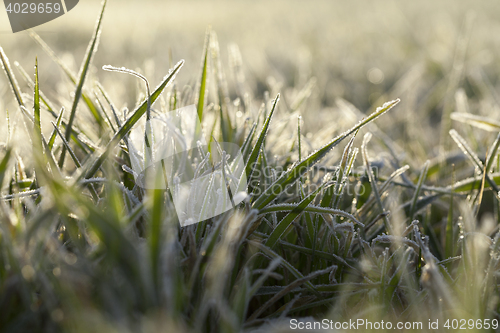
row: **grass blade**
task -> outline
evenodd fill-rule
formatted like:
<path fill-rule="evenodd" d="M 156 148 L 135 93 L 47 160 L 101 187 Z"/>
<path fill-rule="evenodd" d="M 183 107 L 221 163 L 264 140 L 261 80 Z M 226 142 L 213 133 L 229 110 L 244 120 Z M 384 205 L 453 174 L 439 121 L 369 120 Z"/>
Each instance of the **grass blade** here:
<path fill-rule="evenodd" d="M 365 166 L 374 196 L 381 212 L 383 215 L 384 225 L 387 232 L 392 234 L 392 228 L 388 218 L 384 207 L 380 194 L 377 183 L 370 164 L 367 151 L 367 145 L 371 138 L 371 133 L 367 133 L 364 137 L 362 147 L 361 146 L 363 158 Z"/>
<path fill-rule="evenodd" d="M 417 183 L 417 186 L 414 192 L 412 203 L 410 209 L 410 216 L 409 214 L 410 221 L 413 221 L 415 213 L 416 213 L 416 206 L 422 187 L 423 183 L 425 180 L 430 162 L 431 161 L 427 160 L 424 165 Z"/>
<path fill-rule="evenodd" d="M 342 216 L 346 218 L 351 220 L 361 226 L 365 225 L 358 220 L 352 215 L 346 212 L 339 209 L 328 208 L 326 207 L 308 205 L 302 211 L 307 212 L 321 214 L 326 214 Z M 276 205 L 268 205 L 263 209 L 259 211 L 259 214 L 266 214 L 276 212 L 280 212 L 293 211 L 297 206 L 293 204 L 278 204 Z"/>
<path fill-rule="evenodd" d="M 32 148 L 35 149 L 42 148 L 41 139 L 42 135 L 41 128 L 40 105 L 39 81 L 38 68 L 38 61 L 36 58 L 35 69 L 35 75 L 34 98 L 34 119 L 33 130 L 35 134 L 35 138 L 37 139 L 37 142 L 33 142 L 34 147 Z"/>
<path fill-rule="evenodd" d="M 2 66 L 6 74 L 10 84 L 13 93 L 19 106 L 24 106 L 24 104 L 17 81 L 13 73 L 8 59 L 3 49 L 3 48 L 0 47 L 0 59 L 2 63 Z"/>
<path fill-rule="evenodd" d="M 253 148 L 249 158 L 247 161 L 245 169 L 246 171 L 247 179 L 250 181 L 253 173 L 257 164 L 257 160 L 261 151 L 264 141 L 268 132 L 269 127 L 270 123 L 280 97 L 279 93 L 274 101 L 274 102 L 270 112 L 261 130 L 258 138 L 256 143 Z"/>
<path fill-rule="evenodd" d="M 76 86 L 75 94 L 67 126 L 66 127 L 65 138 L 68 142 L 72 133 L 72 129 L 73 123 L 75 119 L 77 107 L 79 103 L 83 88 L 84 83 L 87 76 L 88 70 L 90 66 L 92 58 L 98 46 L 102 20 L 107 1 L 108 0 L 104 0 L 103 3 L 100 15 L 98 19 L 94 33 L 87 50 L 80 71 L 79 78 L 78 82 Z M 66 147 L 64 145 L 59 161 L 59 167 L 63 168 L 66 151 Z"/>

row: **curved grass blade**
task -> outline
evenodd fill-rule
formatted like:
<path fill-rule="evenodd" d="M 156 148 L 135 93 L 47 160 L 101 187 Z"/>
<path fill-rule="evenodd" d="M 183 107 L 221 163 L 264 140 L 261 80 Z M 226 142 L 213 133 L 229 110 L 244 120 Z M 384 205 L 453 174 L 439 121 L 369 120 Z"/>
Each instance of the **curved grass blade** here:
<path fill-rule="evenodd" d="M 422 170 L 413 196 L 412 203 L 410 207 L 410 216 L 409 214 L 410 221 L 414 221 L 414 216 L 416 212 L 416 206 L 422 187 L 423 183 L 425 180 L 430 162 L 431 161 L 427 160 L 424 165 Z"/>
<path fill-rule="evenodd" d="M 114 148 L 128 133 L 132 128 L 146 112 L 148 107 L 148 99 L 145 99 L 141 105 L 137 107 L 132 116 L 127 119 L 126 121 L 115 134 L 103 151 L 90 166 L 89 169 L 84 172 L 78 177 L 78 181 L 82 179 L 82 177 L 89 178 L 93 177 L 104 161 Z M 151 95 L 150 101 L 151 105 L 156 101 L 166 87 L 175 77 L 178 72 L 182 67 L 185 60 L 181 60 L 169 73 Z"/>
<path fill-rule="evenodd" d="M 485 170 L 484 166 L 478 156 L 474 153 L 465 140 L 456 130 L 453 129 L 448 132 L 458 146 L 463 152 L 475 165 L 479 170 Z M 497 193 L 500 189 L 491 179 L 486 172 L 485 174 L 485 179 Z"/>
<path fill-rule="evenodd" d="M 80 70 L 79 78 L 78 82 L 76 86 L 75 94 L 67 126 L 66 127 L 65 138 L 68 142 L 72 133 L 72 129 L 73 123 L 75 119 L 77 107 L 79 103 L 82 93 L 84 83 L 87 76 L 88 70 L 93 56 L 98 46 L 102 20 L 107 1 L 108 0 L 104 0 L 99 18 L 92 38 L 89 45 Z M 66 148 L 64 145 L 59 160 L 59 167 L 63 167 L 66 152 Z M 101 124 L 102 120 L 99 114 L 98 124 Z M 99 113 L 95 113 L 94 116 L 95 116 Z"/>
<path fill-rule="evenodd" d="M 297 163 L 290 169 L 282 175 L 257 198 L 253 205 L 253 207 L 260 210 L 275 199 L 282 191 L 279 189 L 283 189 L 287 186 L 292 184 L 303 175 L 315 164 L 320 160 L 333 148 L 350 135 L 365 125 L 369 123 L 397 105 L 401 100 L 397 99 L 386 103 L 381 107 L 377 108 L 377 110 L 368 117 L 360 122 L 349 130 L 341 134 L 324 146 L 315 152 L 312 153 L 302 161 Z"/>
<path fill-rule="evenodd" d="M 1 190 L 7 169 L 9 161 L 11 156 L 12 150 L 10 147 L 6 152 L 0 163 L 0 190 Z"/>
<path fill-rule="evenodd" d="M 19 106 L 24 106 L 24 102 L 21 95 L 18 83 L 12 71 L 8 58 L 5 53 L 3 49 L 3 48 L 0 47 L 0 58 L 2 65 L 10 84 L 13 93 Z"/>
<path fill-rule="evenodd" d="M 365 225 L 358 220 L 352 215 L 346 212 L 339 209 L 336 209 L 318 206 L 313 206 L 309 205 L 302 210 L 306 212 L 321 214 L 326 214 L 342 216 L 352 221 L 361 226 Z M 293 204 L 278 204 L 276 205 L 268 205 L 263 209 L 259 211 L 259 215 L 271 213 L 276 212 L 282 212 L 293 211 L 297 206 Z"/>

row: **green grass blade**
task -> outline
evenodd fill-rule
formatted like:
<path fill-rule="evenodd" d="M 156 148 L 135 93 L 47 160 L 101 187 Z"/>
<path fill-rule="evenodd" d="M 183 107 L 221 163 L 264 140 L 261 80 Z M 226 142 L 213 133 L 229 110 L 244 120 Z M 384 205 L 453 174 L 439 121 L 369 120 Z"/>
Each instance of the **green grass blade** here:
<path fill-rule="evenodd" d="M 122 126 L 121 122 L 117 114 L 116 110 L 117 110 L 114 104 L 111 100 L 109 96 L 105 90 L 99 82 L 97 82 L 97 87 L 101 93 L 104 97 L 106 101 L 111 109 L 113 113 L 117 126 L 120 127 Z"/>
<path fill-rule="evenodd" d="M 500 123 L 492 119 L 485 117 L 470 114 L 466 113 L 460 113 L 456 112 L 451 114 L 451 119 L 467 124 L 471 125 L 478 128 L 488 131 L 496 131 L 494 132 L 500 131 Z"/>
<path fill-rule="evenodd" d="M 342 210 L 318 206 L 309 205 L 304 208 L 303 211 L 306 212 L 321 214 L 325 214 L 336 215 L 344 217 L 350 220 L 361 226 L 365 225 L 358 220 L 352 215 Z M 259 211 L 259 214 L 266 214 L 274 212 L 287 212 L 292 211 L 298 207 L 294 204 L 278 204 L 276 205 L 268 205 L 263 209 Z"/>
<path fill-rule="evenodd" d="M 253 207 L 260 210 L 275 199 L 283 191 L 278 191 L 279 189 L 283 189 L 287 186 L 292 184 L 303 175 L 315 164 L 320 160 L 333 148 L 350 135 L 380 116 L 398 104 L 400 100 L 398 99 L 386 103 L 365 119 L 360 122 L 349 130 L 341 134 L 324 146 L 315 152 L 312 153 L 302 161 L 297 163 L 289 170 L 282 175 L 269 187 L 260 195 L 254 203 Z"/>
<path fill-rule="evenodd" d="M 280 98 L 279 93 L 274 101 L 274 102 L 270 112 L 261 130 L 256 143 L 253 148 L 251 153 L 246 163 L 245 172 L 246 170 L 247 179 L 250 181 L 257 164 L 257 160 L 261 151 L 263 144 L 268 132 L 270 123 L 273 115 L 276 109 L 277 104 Z"/>
<path fill-rule="evenodd" d="M 78 158 L 73 150 L 69 145 L 69 144 L 62 133 L 60 131 L 56 123 L 52 122 L 51 122 L 54 128 L 54 129 L 61 139 L 64 145 L 68 151 L 71 157 L 77 168 L 81 168 L 82 165 L 81 164 Z"/>
<path fill-rule="evenodd" d="M 304 278 L 301 272 L 294 267 L 287 261 L 282 257 L 271 249 L 265 245 L 258 242 L 252 241 L 248 241 L 249 244 L 255 246 L 267 256 L 274 260 L 274 259 L 281 258 L 281 265 L 288 269 L 291 274 L 298 279 Z M 317 295 L 319 295 L 315 287 L 311 282 L 307 281 L 305 284 L 307 288 L 313 292 Z"/>
<path fill-rule="evenodd" d="M 454 254 L 454 232 L 453 228 L 454 198 L 453 193 L 455 181 L 455 168 L 453 164 L 452 169 L 452 181 L 451 190 L 452 194 L 450 196 L 450 205 L 448 213 L 446 229 L 446 233 L 445 254 L 445 258 L 451 258 Z"/>
<path fill-rule="evenodd" d="M 24 104 L 19 87 L 19 86 L 15 77 L 12 71 L 8 58 L 5 53 L 3 49 L 3 48 L 0 47 L 0 58 L 2 65 L 10 84 L 13 93 L 19 106 L 24 106 Z"/>
<path fill-rule="evenodd" d="M 102 20 L 107 0 L 104 0 L 103 3 L 100 15 L 97 22 L 96 27 L 89 45 L 80 70 L 79 79 L 75 91 L 75 95 L 73 101 L 67 126 L 66 127 L 65 138 L 68 142 L 72 133 L 72 128 L 75 118 L 78 104 L 82 95 L 83 86 L 91 63 L 92 58 L 98 46 Z M 66 152 L 66 148 L 64 145 L 59 160 L 59 166 L 61 167 L 64 165 L 64 161 Z"/>
<path fill-rule="evenodd" d="M 205 101 L 205 95 L 207 91 L 207 76 L 208 58 L 210 43 L 209 45 L 210 39 L 210 31 L 207 31 L 205 39 L 204 54 L 202 64 L 202 70 L 200 84 L 198 99 L 197 108 L 198 117 L 201 123 L 203 118 L 203 114 Z"/>

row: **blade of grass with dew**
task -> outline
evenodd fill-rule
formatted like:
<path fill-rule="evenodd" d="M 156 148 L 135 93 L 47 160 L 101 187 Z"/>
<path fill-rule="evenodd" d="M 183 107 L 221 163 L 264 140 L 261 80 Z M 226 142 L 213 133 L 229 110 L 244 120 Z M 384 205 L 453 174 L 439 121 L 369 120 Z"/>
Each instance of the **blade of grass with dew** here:
<path fill-rule="evenodd" d="M 277 104 L 281 96 L 278 94 L 275 99 L 272 106 L 271 111 L 268 116 L 261 130 L 257 140 L 248 159 L 246 163 L 245 169 L 248 181 L 250 181 L 257 164 L 257 160 L 260 155 L 263 144 L 268 132 L 270 123 L 273 115 L 276 109 Z"/>
<path fill-rule="evenodd" d="M 324 146 L 315 152 L 311 153 L 307 158 L 291 167 L 288 171 L 283 173 L 278 179 L 259 196 L 254 203 L 253 207 L 260 210 L 275 199 L 282 191 L 276 191 L 276 189 L 283 189 L 287 186 L 292 184 L 303 175 L 315 164 L 320 160 L 333 148 L 350 135 L 391 109 L 401 101 L 397 99 L 386 103 L 365 119 L 360 122 L 349 130 L 341 134 Z"/>
<path fill-rule="evenodd" d="M 256 130 L 257 125 L 254 121 L 254 123 L 250 129 L 250 130 L 241 148 L 242 156 L 244 160 L 248 160 L 250 152 L 251 152 L 250 147 L 251 149 L 251 144 L 253 140 Z"/>
<path fill-rule="evenodd" d="M 33 106 L 34 118 L 33 131 L 35 135 L 36 141 L 37 142 L 33 142 L 33 149 L 41 149 L 42 147 L 41 139 L 42 137 L 41 125 L 40 104 L 39 82 L 38 67 L 38 59 L 36 59 L 35 66 L 35 74 L 34 97 L 34 108 Z"/>
<path fill-rule="evenodd" d="M 414 221 L 414 216 L 416 212 L 416 204 L 420 195 L 421 189 L 427 175 L 427 172 L 430 162 L 431 161 L 427 160 L 424 165 L 421 172 L 420 176 L 418 180 L 416 188 L 413 195 L 412 203 L 410 207 L 410 213 L 409 217 L 410 221 Z"/>
<path fill-rule="evenodd" d="M 88 170 L 81 174 L 78 180 L 84 177 L 89 178 L 93 177 L 107 157 L 115 147 L 128 133 L 144 114 L 147 110 L 148 105 L 148 101 L 146 98 L 136 109 L 133 113 L 119 129 L 107 145 L 102 153 L 97 157 Z M 175 77 L 178 72 L 182 67 L 185 60 L 181 60 L 170 72 L 163 80 L 162 82 L 151 95 L 151 99 L 150 103 L 153 104 L 161 94 L 165 88 Z"/>
<path fill-rule="evenodd" d="M 98 89 L 105 99 L 111 109 L 112 112 L 114 116 L 115 120 L 117 126 L 120 127 L 122 126 L 121 122 L 117 114 L 115 105 L 114 104 L 111 100 L 109 96 L 105 90 L 99 82 L 96 83 Z"/>
<path fill-rule="evenodd" d="M 96 50 L 99 42 L 102 21 L 107 1 L 108 0 L 104 0 L 102 6 L 101 12 L 99 17 L 91 40 L 85 55 L 84 60 L 80 69 L 79 79 L 76 85 L 75 94 L 70 112 L 70 114 L 66 128 L 65 137 L 66 141 L 69 141 L 72 133 L 72 128 L 76 115 L 77 108 L 82 94 L 83 87 L 90 65 L 91 61 Z M 63 168 L 65 157 L 66 151 L 66 147 L 64 145 L 59 159 L 59 167 Z M 100 118 L 96 119 L 100 125 L 101 118 Z"/>
<path fill-rule="evenodd" d="M 319 276 L 320 275 L 329 273 L 333 268 L 333 266 L 330 267 L 323 270 L 318 270 L 314 272 L 303 278 L 298 279 L 286 286 L 279 292 L 274 295 L 269 300 L 256 310 L 252 314 L 249 318 L 248 321 L 254 320 L 261 315 L 264 311 L 278 300 L 299 286 Z"/>
<path fill-rule="evenodd" d="M 56 138 L 57 133 L 55 129 L 54 129 L 51 134 L 48 144 L 50 150 L 52 151 Z M 61 125 L 62 120 L 65 109 L 66 108 L 62 107 L 58 117 L 57 116 L 56 125 L 59 128 Z"/>
<path fill-rule="evenodd" d="M 346 146 L 344 150 L 339 168 L 337 170 L 337 174 L 335 186 L 328 189 L 323 197 L 321 202 L 321 206 L 326 207 L 331 207 L 333 203 L 335 205 L 341 194 L 340 191 L 343 182 L 344 176 L 348 163 L 349 157 L 354 140 L 358 133 L 359 129 L 354 134 Z"/>
<path fill-rule="evenodd" d="M 484 166 L 478 156 L 474 153 L 465 140 L 456 130 L 452 129 L 449 133 L 458 146 L 463 152 L 475 165 L 479 170 L 484 170 Z M 492 181 L 488 174 L 485 174 L 485 178 L 491 186 L 497 193 L 500 189 L 495 182 Z"/>
<path fill-rule="evenodd" d="M 248 243 L 249 244 L 256 247 L 258 249 L 268 257 L 272 259 L 280 258 L 282 266 L 284 266 L 295 278 L 300 279 L 304 277 L 300 271 L 299 271 L 281 256 L 271 249 L 265 245 L 255 241 L 249 240 Z M 315 287 L 310 281 L 306 282 L 306 287 L 316 295 L 320 296 Z"/>
<path fill-rule="evenodd" d="M 62 133 L 60 131 L 57 125 L 53 122 L 51 122 L 54 128 L 54 131 L 58 134 L 64 145 L 68 151 L 71 157 L 77 168 L 81 168 L 82 166 L 78 158 L 73 150 L 69 145 L 69 144 Z"/>
<path fill-rule="evenodd" d="M 288 248 L 296 252 L 300 252 L 309 255 L 314 255 L 320 258 L 337 263 L 338 264 L 345 265 L 351 269 L 356 270 L 356 268 L 352 266 L 356 265 L 356 260 L 347 258 L 345 259 L 333 253 L 316 250 L 314 251 L 311 249 L 297 245 L 286 242 L 287 241 L 280 240 L 280 244 L 286 248 Z"/>
<path fill-rule="evenodd" d="M 29 87 L 33 90 L 35 84 L 26 72 L 18 62 L 16 61 L 14 64 Z M 40 92 L 40 99 L 54 118 L 57 118 L 57 114 L 56 114 L 52 105 L 48 99 L 43 93 L 40 89 L 39 94 Z"/>

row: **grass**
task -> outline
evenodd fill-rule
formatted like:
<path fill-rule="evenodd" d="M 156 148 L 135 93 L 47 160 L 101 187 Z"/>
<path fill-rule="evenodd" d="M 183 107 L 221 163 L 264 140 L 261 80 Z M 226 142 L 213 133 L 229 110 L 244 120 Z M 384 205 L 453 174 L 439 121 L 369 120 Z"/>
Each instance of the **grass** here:
<path fill-rule="evenodd" d="M 0 59 L 15 102 L 30 139 L 31 149 L 27 154 L 10 138 L 0 149 L 0 326 L 4 332 L 137 332 L 175 331 L 198 332 L 282 331 L 290 328 L 290 317 L 307 320 L 327 318 L 337 322 L 361 319 L 372 321 L 423 323 L 424 332 L 429 321 L 439 320 L 442 331 L 447 319 L 484 320 L 499 319 L 498 273 L 500 269 L 499 196 L 500 176 L 498 120 L 463 112 L 443 112 L 442 125 L 457 146 L 447 150 L 444 139 L 438 155 L 425 156 L 419 143 L 427 134 L 410 128 L 399 138 L 380 130 L 383 122 L 395 127 L 398 114 L 406 112 L 404 99 L 390 101 L 365 114 L 341 99 L 338 116 L 357 120 L 344 127 L 345 118 L 319 128 L 314 140 L 323 140 L 320 146 L 303 133 L 302 115 L 310 112 L 314 78 L 291 93 L 251 97 L 241 89 L 229 89 L 215 31 L 207 30 L 196 89 L 179 89 L 175 81 L 185 62 L 179 61 L 150 93 L 146 76 L 133 71 L 109 66 L 104 68 L 133 74 L 146 81 L 147 91 L 132 111 L 121 114 L 106 91 L 106 85 L 89 81 L 92 57 L 97 49 L 105 2 L 78 75 L 74 74 L 38 35 L 32 35 L 68 79 L 69 100 L 53 100 L 42 92 L 52 89 L 41 81 L 37 59 L 34 82 L 19 65 L 15 65 L 25 82 L 19 85 L 6 52 L 0 48 Z M 206 221 L 181 228 L 171 199 L 167 191 L 143 189 L 134 182 L 129 132 L 152 115 L 194 104 L 210 144 L 229 140 L 242 147 L 248 184 L 246 199 L 233 210 Z M 468 98 L 481 98 L 457 86 L 453 92 L 458 109 L 467 110 Z M 429 116 L 436 116 L 430 92 L 427 103 Z M 20 136 L 21 129 L 9 127 L 8 138 Z M 230 74 L 243 80 L 235 65 Z M 43 125 L 51 121 L 50 136 Z"/>

